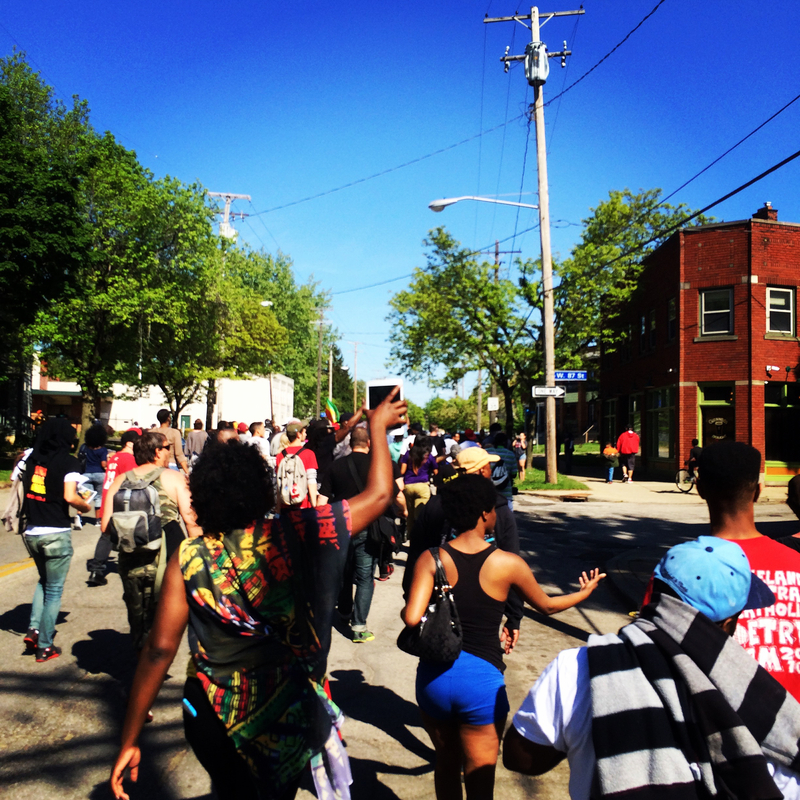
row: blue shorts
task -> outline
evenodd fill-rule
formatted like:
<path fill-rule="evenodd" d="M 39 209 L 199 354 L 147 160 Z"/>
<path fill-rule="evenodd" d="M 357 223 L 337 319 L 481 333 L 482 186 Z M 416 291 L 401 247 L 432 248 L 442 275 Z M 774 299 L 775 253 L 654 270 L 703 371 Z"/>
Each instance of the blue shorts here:
<path fill-rule="evenodd" d="M 420 661 L 416 677 L 416 698 L 420 709 L 434 719 L 473 725 L 487 725 L 502 721 L 508 713 L 509 705 L 502 673 L 486 660 L 462 651 L 458 659 L 451 666 Z"/>

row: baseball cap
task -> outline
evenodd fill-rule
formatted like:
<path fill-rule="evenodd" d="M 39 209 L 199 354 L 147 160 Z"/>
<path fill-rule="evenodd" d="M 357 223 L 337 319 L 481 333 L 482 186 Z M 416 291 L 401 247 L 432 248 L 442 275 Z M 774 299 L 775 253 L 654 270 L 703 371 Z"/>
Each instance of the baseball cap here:
<path fill-rule="evenodd" d="M 468 474 L 476 473 L 488 464 L 500 461 L 500 455 L 492 454 L 479 447 L 469 447 L 461 450 L 456 457 L 457 465 L 464 470 Z"/>
<path fill-rule="evenodd" d="M 244 433 L 248 431 L 249 429 L 247 424 L 243 422 L 240 422 L 237 427 L 237 431 L 240 433 Z"/>
<path fill-rule="evenodd" d="M 142 434 L 142 427 L 133 426 L 126 430 L 128 431 L 125 432 L 134 432 L 138 434 L 140 437 Z"/>
<path fill-rule="evenodd" d="M 775 603 L 774 594 L 764 582 L 750 571 L 749 561 L 743 550 L 734 542 L 710 536 L 700 536 L 696 540 L 680 544 L 670 549 L 655 568 L 654 577 L 664 582 L 674 590 L 683 601 L 700 611 L 715 622 L 720 622 L 744 610 L 768 607 Z"/>
<path fill-rule="evenodd" d="M 309 420 L 295 420 L 286 425 L 286 432 L 298 433 L 302 430 L 308 427 Z"/>

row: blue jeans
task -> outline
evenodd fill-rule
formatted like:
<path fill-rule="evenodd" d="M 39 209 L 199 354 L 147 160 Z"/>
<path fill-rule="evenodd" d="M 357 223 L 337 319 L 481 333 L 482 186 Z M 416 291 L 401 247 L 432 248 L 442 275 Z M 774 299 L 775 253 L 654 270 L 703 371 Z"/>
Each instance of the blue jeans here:
<path fill-rule="evenodd" d="M 354 550 L 354 560 L 353 581 L 355 585 L 355 593 L 352 622 L 352 631 L 366 631 L 366 623 L 371 604 L 374 591 L 374 578 L 375 558 L 366 552 L 367 532 L 363 531 L 352 538 L 351 545 Z"/>
<path fill-rule="evenodd" d="M 610 466 L 606 469 L 608 469 L 608 475 L 607 480 L 610 482 L 614 481 L 613 480 L 615 467 L 611 466 Z"/>
<path fill-rule="evenodd" d="M 97 493 L 96 497 L 91 501 L 95 509 L 100 508 L 102 497 L 102 488 L 105 481 L 105 472 L 97 472 L 95 473 L 85 473 L 84 476 L 86 483 L 90 485 Z"/>
<path fill-rule="evenodd" d="M 39 574 L 39 579 L 34 592 L 29 628 L 39 630 L 38 648 L 46 648 L 53 644 L 56 620 L 60 610 L 62 593 L 74 551 L 71 540 L 71 530 L 66 530 L 62 532 L 36 536 L 25 535 L 25 541 Z"/>

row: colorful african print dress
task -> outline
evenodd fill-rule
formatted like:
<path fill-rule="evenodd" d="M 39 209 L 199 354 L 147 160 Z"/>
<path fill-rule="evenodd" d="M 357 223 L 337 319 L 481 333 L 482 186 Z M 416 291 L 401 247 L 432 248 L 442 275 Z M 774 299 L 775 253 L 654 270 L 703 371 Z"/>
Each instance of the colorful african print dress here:
<path fill-rule="evenodd" d="M 350 768 L 337 733 L 342 715 L 323 690 L 333 611 L 346 559 L 351 532 L 349 506 L 344 502 L 312 509 L 294 509 L 253 528 L 183 541 L 179 556 L 190 610 L 189 641 L 196 672 L 210 703 L 240 753 L 248 763 L 266 797 L 279 797 L 297 778 L 310 760 L 320 798 L 349 798 Z"/>

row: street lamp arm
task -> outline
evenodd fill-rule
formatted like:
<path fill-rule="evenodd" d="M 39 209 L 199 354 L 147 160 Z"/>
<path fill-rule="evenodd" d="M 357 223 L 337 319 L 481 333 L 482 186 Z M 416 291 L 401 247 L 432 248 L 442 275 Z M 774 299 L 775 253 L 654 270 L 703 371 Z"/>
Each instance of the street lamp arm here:
<path fill-rule="evenodd" d="M 433 212 L 442 212 L 446 207 L 463 200 L 469 200 L 506 205 L 523 208 L 538 209 L 538 205 L 527 204 L 519 202 L 501 200 L 493 198 L 474 196 L 463 196 L 454 198 L 446 198 L 432 201 L 428 206 Z"/>

